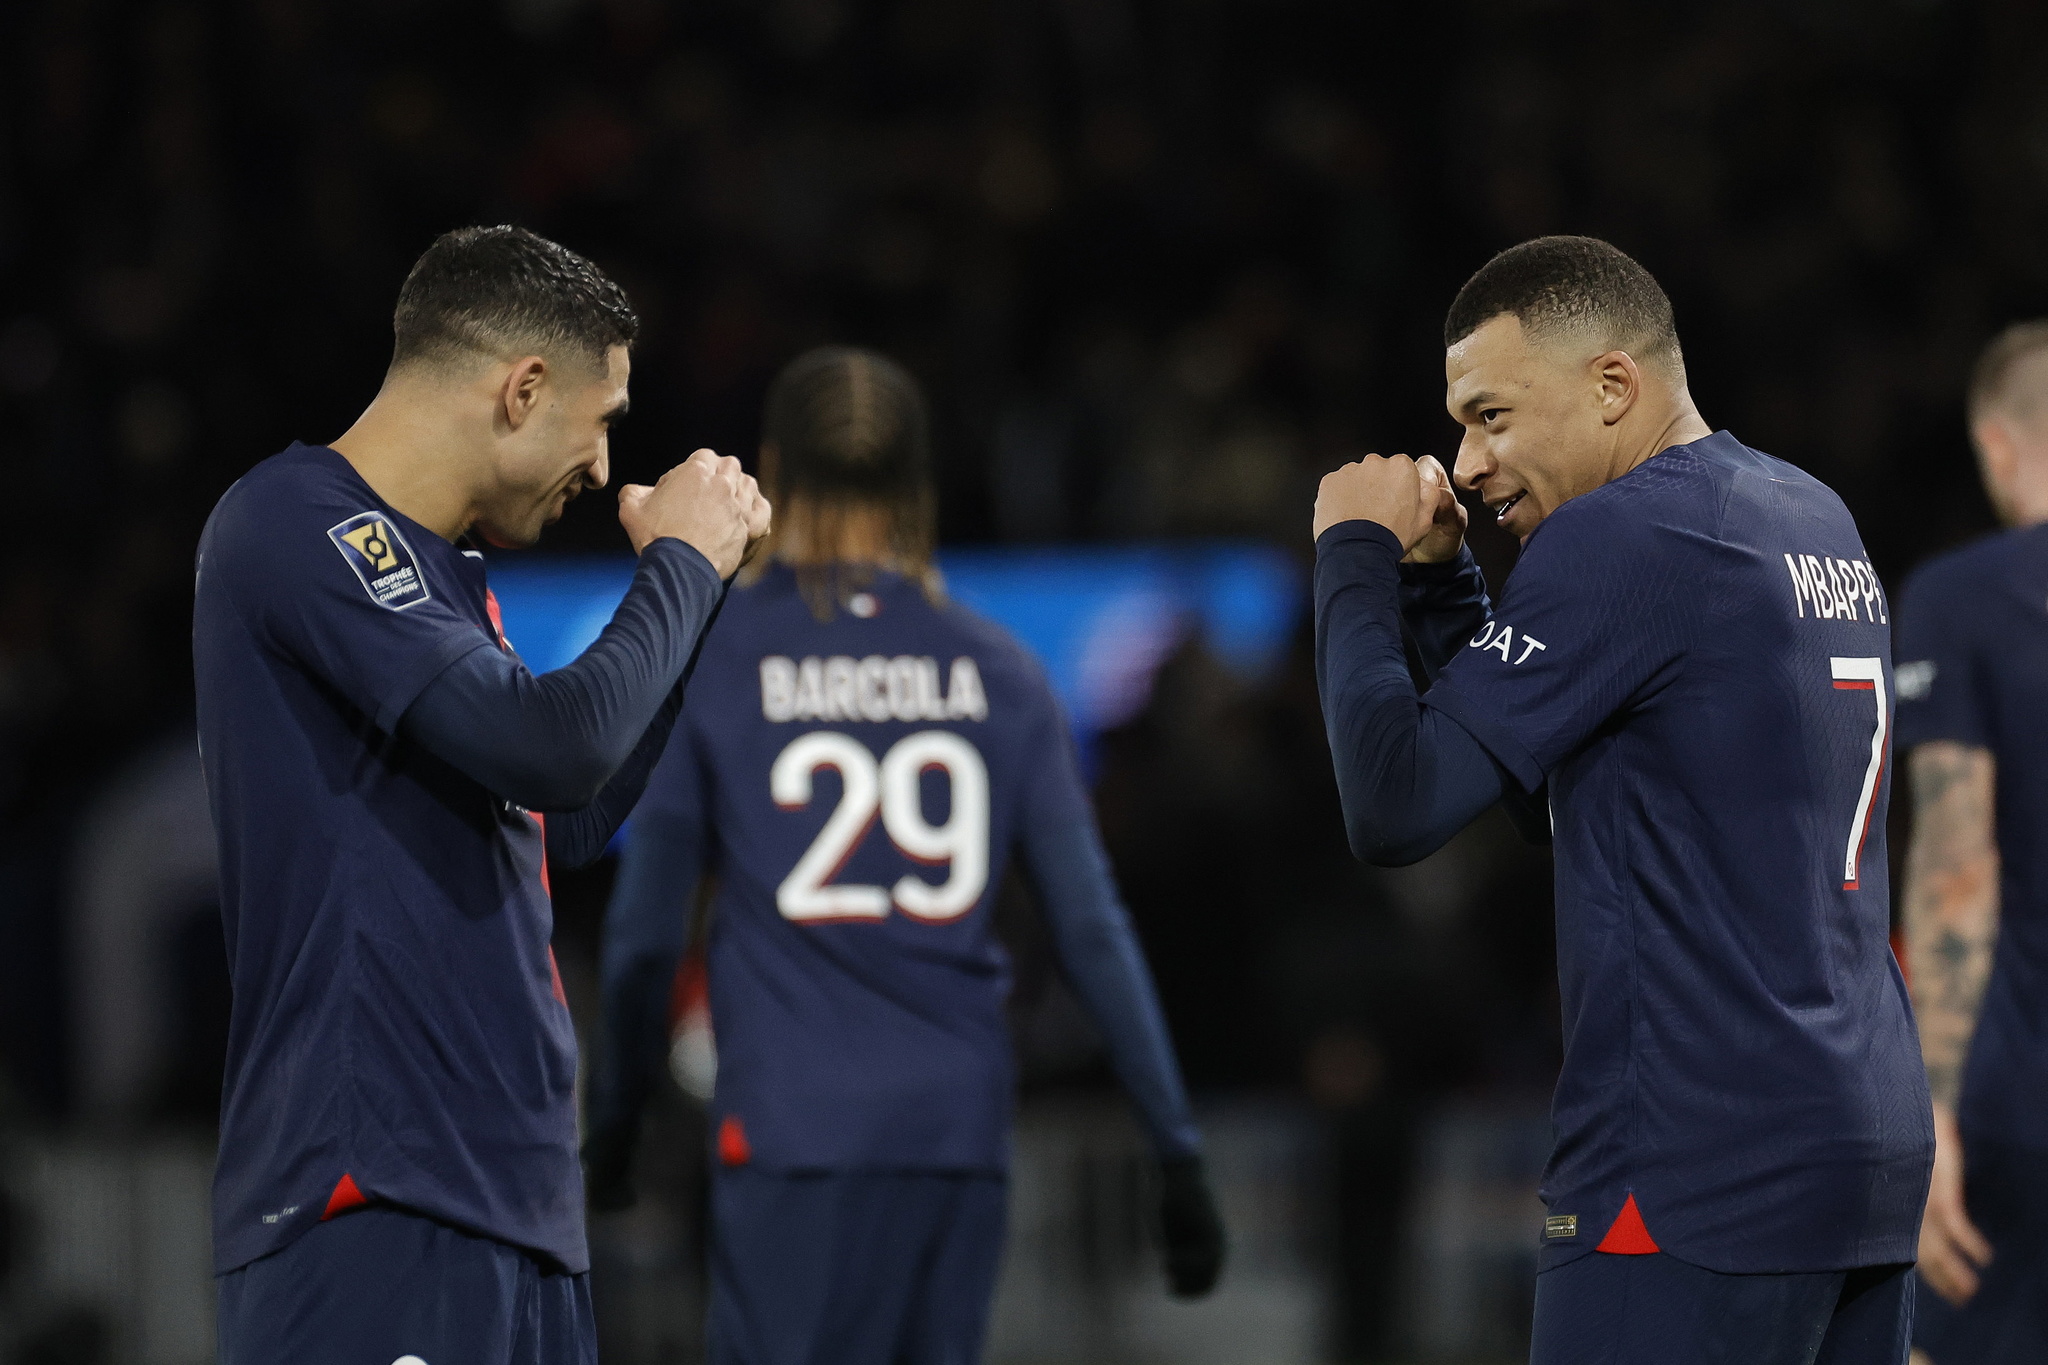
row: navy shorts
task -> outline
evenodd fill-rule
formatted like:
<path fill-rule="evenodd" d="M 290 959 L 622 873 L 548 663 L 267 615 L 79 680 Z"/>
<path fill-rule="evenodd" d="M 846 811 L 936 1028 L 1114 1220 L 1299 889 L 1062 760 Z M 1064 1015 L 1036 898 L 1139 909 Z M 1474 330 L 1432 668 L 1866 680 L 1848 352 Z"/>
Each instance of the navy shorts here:
<path fill-rule="evenodd" d="M 1973 1142 L 1965 1138 L 1965 1208 L 1993 1247 L 1994 1259 L 1981 1273 L 1979 1292 L 1959 1310 L 1922 1283 L 1914 1340 L 1937 1365 L 2039 1365 L 2048 1359 L 2048 1152 Z"/>
<path fill-rule="evenodd" d="M 219 1277 L 219 1365 L 415 1365 L 596 1365 L 597 1347 L 587 1274 L 568 1274 L 517 1248 L 403 1210 L 373 1205 L 314 1226 L 282 1250 Z"/>
<path fill-rule="evenodd" d="M 716 1170 L 712 1179 L 710 1365 L 974 1365 L 979 1362 L 1005 1234 L 1008 1184 L 1000 1176 L 944 1173 L 764 1173 L 741 1167 Z"/>
<path fill-rule="evenodd" d="M 1906 1365 L 1914 1310 L 1914 1278 L 1908 1265 L 1893 1265 L 1838 1271 L 1773 1274 L 1726 1274 L 1700 1268 L 1666 1254 L 1620 1255 L 1595 1252 L 1538 1274 L 1531 1365 Z"/>

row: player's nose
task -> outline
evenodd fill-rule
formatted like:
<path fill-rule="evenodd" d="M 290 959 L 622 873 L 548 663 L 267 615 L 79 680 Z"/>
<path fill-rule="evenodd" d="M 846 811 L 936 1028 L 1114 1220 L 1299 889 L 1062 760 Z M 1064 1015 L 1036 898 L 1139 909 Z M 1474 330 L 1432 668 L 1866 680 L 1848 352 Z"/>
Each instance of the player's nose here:
<path fill-rule="evenodd" d="M 592 489 L 601 489 L 607 485 L 609 470 L 608 441 L 601 438 L 595 459 L 587 468 L 585 477 L 586 485 Z"/>
<path fill-rule="evenodd" d="M 1453 471 L 1453 481 L 1458 487 L 1467 491 L 1477 491 L 1483 481 L 1497 471 L 1497 464 L 1483 449 L 1469 432 L 1461 440 Z"/>

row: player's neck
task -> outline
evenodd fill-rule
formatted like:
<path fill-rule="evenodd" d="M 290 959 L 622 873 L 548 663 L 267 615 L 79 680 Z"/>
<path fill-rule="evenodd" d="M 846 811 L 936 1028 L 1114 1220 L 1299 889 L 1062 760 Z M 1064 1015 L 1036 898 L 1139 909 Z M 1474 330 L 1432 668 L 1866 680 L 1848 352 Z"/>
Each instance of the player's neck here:
<path fill-rule="evenodd" d="M 349 430 L 330 444 L 388 506 L 451 542 L 465 534 L 475 517 L 477 490 L 473 472 L 487 467 L 465 435 L 463 413 L 444 399 L 436 401 L 409 388 L 387 384 Z"/>
<path fill-rule="evenodd" d="M 2021 529 L 2048 523 L 2048 444 L 2030 447 L 2010 446 L 2004 451 L 2005 459 L 1997 464 L 1985 460 L 1982 470 L 1986 492 L 2000 521 L 2010 528 Z"/>
<path fill-rule="evenodd" d="M 1665 450 L 1712 435 L 1712 429 L 1699 414 L 1687 389 L 1681 387 L 1667 392 L 1649 410 L 1631 414 L 1645 419 L 1633 431 L 1623 434 L 1616 444 L 1618 459 L 1615 477 L 1628 472 Z"/>

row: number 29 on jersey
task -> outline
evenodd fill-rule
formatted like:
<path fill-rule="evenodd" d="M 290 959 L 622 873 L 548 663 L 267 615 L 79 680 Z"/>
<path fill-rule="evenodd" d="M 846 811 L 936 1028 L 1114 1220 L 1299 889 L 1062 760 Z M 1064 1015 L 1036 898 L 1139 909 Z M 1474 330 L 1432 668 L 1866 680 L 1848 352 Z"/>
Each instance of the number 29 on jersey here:
<path fill-rule="evenodd" d="M 892 907 L 922 921 L 943 922 L 958 918 L 978 904 L 988 884 L 990 793 L 986 764 L 973 743 L 948 730 L 928 730 L 912 734 L 895 743 L 879 761 L 862 741 L 837 731 L 812 731 L 793 740 L 778 756 L 770 768 L 771 799 L 784 810 L 801 810 L 812 804 L 816 771 L 828 767 L 839 772 L 841 797 L 822 828 L 777 889 L 777 906 L 782 916 L 795 922 L 872 921 L 887 918 Z M 916 864 L 946 868 L 944 881 L 936 885 L 911 871 L 888 887 L 832 882 L 876 824 L 877 818 L 893 846 Z M 922 797 L 922 777 L 927 770 L 941 773 L 950 787 L 950 810 L 945 822 L 935 825 L 927 818 Z"/>

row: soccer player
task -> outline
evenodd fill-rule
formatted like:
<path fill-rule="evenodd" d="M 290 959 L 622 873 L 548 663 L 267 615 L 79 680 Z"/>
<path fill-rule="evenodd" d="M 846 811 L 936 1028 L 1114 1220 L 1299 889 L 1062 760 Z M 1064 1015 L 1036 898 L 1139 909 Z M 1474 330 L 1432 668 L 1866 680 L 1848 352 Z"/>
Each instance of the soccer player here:
<path fill-rule="evenodd" d="M 1911 762 L 1915 807 L 1904 900 L 1908 955 L 1937 1137 L 1933 1183 L 1919 1238 L 1921 1297 L 1915 1342 L 1936 1365 L 2031 1365 L 2048 1359 L 2048 848 L 2048 771 L 2037 758 L 2048 695 L 2048 381 L 2048 321 L 2012 326 L 1990 345 L 1976 367 L 1967 401 L 1970 429 L 1991 503 L 2009 529 L 1926 563 L 1908 582 L 1899 614 L 1899 742 Z"/>
<path fill-rule="evenodd" d="M 1466 516 L 1436 461 L 1370 457 L 1325 477 L 1315 509 L 1317 670 L 1353 850 L 1381 865 L 1419 859 L 1497 800 L 1537 797 L 1555 837 L 1557 937 L 1566 1054 L 1552 1109 L 1557 1141 L 1545 1174 L 1532 1359 L 1538 1365 L 1901 1364 L 1909 1351 L 1914 1247 L 1933 1143 L 1906 990 L 1888 945 L 1884 771 L 1892 698 L 1886 601 L 1847 509 L 1818 481 L 1705 425 L 1691 399 L 1668 299 L 1642 266 L 1604 241 L 1553 236 L 1501 252 L 1464 284 L 1446 318 L 1447 407 L 1463 429 L 1455 475 L 1524 546 L 1496 609 L 1461 543 Z M 1436 681 L 1418 698 L 1403 657 L 1403 601 Z"/>
<path fill-rule="evenodd" d="M 873 351 L 832 347 L 800 355 L 773 382 L 766 405 L 761 471 L 780 508 L 770 563 L 754 584 L 735 591 L 705 647 L 694 692 L 636 816 L 606 924 L 603 963 L 607 1043 L 586 1151 L 594 1206 L 623 1207 L 642 1108 L 668 1049 L 668 1000 L 700 879 L 716 877 L 707 965 L 719 1062 L 714 1103 L 710 1358 L 721 1365 L 947 1365 L 978 1360 L 1003 1241 L 1014 1075 L 1005 1004 L 1011 976 L 992 922 L 997 891 L 1013 853 L 1040 899 L 1065 976 L 1096 1020 L 1158 1156 L 1168 1277 L 1179 1295 L 1205 1294 L 1217 1277 L 1224 1248 L 1189 1108 L 1150 977 L 1110 875 L 1063 718 L 1040 670 L 1002 630 L 946 599 L 930 560 L 934 518 L 925 401 L 909 373 Z"/>
<path fill-rule="evenodd" d="M 398 296 L 392 364 L 369 409 L 330 447 L 295 444 L 245 475 L 220 499 L 199 543 L 194 636 L 199 731 L 215 828 L 233 1003 L 213 1212 L 221 1364 L 587 1365 L 595 1359 L 576 1142 L 576 1039 L 551 953 L 546 858 L 571 865 L 595 858 L 644 785 L 678 712 L 687 664 L 751 538 L 766 532 L 768 506 L 735 462 L 701 450 L 650 487 L 622 489 L 619 517 L 640 558 L 633 585 L 601 638 L 570 666 L 536 679 L 504 642 L 473 537 L 504 547 L 530 545 L 575 495 L 608 479 L 608 425 L 625 411 L 634 316 L 623 293 L 583 258 L 521 229 L 449 232 L 420 257 Z"/>

